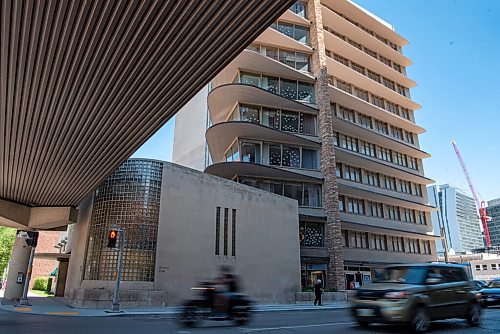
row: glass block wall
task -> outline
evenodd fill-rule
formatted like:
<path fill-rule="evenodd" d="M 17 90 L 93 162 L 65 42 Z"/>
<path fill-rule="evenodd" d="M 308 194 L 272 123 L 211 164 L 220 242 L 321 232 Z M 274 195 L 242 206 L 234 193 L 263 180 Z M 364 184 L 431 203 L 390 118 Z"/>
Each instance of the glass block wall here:
<path fill-rule="evenodd" d="M 129 159 L 114 172 L 95 192 L 88 243 L 84 279 L 89 280 L 115 280 L 117 273 L 119 238 L 116 249 L 107 248 L 107 232 L 114 225 L 125 229 L 125 247 L 123 263 L 122 280 L 127 281 L 154 281 L 157 236 L 159 216 L 163 162 L 144 159 Z"/>

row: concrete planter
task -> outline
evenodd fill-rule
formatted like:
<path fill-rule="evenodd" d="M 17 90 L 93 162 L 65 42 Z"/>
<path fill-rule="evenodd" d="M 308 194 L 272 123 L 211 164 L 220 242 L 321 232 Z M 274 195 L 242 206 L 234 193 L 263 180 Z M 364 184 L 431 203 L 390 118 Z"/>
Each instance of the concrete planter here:
<path fill-rule="evenodd" d="M 340 291 L 338 292 L 324 292 L 322 296 L 322 303 L 342 302 L 346 302 L 348 299 L 348 291 Z M 295 297 L 295 304 L 304 304 L 313 303 L 315 298 L 314 292 L 296 292 Z"/>

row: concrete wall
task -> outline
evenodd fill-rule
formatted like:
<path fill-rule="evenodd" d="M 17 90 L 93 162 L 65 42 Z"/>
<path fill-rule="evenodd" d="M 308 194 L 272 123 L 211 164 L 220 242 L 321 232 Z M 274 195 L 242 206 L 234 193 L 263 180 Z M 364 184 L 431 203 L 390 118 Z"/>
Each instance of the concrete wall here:
<path fill-rule="evenodd" d="M 155 290 L 167 290 L 169 304 L 173 305 L 190 296 L 190 288 L 200 280 L 217 277 L 219 265 L 230 265 L 236 273 L 241 276 L 244 290 L 257 302 L 276 303 L 294 302 L 294 295 L 300 285 L 300 264 L 298 230 L 298 209 L 296 201 L 176 165 L 167 163 L 164 170 L 162 189 L 155 278 Z M 223 244 L 224 208 L 229 208 L 229 219 L 228 256 L 215 254 L 216 207 L 221 207 L 221 235 L 220 248 L 223 255 Z M 231 256 L 232 210 L 236 208 L 236 256 Z"/>
<path fill-rule="evenodd" d="M 207 106 L 208 86 L 206 86 L 196 95 L 175 115 L 174 144 L 172 158 L 172 162 L 185 166 L 202 171 L 206 168 L 205 161 L 208 155 L 208 150 L 206 147 L 205 133 L 207 128 L 208 115 Z"/>

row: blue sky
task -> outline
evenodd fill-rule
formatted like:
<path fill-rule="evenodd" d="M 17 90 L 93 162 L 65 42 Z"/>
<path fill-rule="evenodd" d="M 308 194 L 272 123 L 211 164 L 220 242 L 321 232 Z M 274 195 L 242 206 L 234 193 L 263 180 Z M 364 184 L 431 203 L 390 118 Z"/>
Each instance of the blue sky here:
<path fill-rule="evenodd" d="M 457 142 L 477 191 L 483 199 L 488 200 L 500 197 L 500 151 L 498 145 L 500 141 L 500 1 L 446 0 L 427 1 L 379 0 L 356 0 L 358 4 L 394 26 L 397 32 L 411 42 L 404 49 L 404 54 L 415 62 L 407 70 L 407 75 L 418 83 L 411 91 L 412 99 L 423 106 L 415 112 L 416 122 L 428 131 L 419 137 L 421 149 L 430 153 L 432 157 L 424 161 L 425 175 L 439 183 L 451 183 L 468 191 L 467 184 L 451 144 L 452 139 Z M 172 120 L 135 153 L 133 157 L 145 157 L 171 161 L 174 121 Z"/>

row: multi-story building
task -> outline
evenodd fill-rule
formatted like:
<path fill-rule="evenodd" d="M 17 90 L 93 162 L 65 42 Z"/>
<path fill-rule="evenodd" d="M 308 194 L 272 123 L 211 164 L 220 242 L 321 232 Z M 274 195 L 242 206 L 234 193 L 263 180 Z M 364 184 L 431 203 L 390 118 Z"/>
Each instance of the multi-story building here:
<path fill-rule="evenodd" d="M 213 79 L 210 86 L 177 115 L 173 158 L 175 162 L 195 168 L 206 163 L 206 172 L 295 199 L 299 206 L 302 284 L 306 285 L 318 278 L 326 278 L 328 286 L 343 290 L 353 280 L 357 286 L 371 280 L 373 269 L 389 262 L 429 261 L 436 258 L 430 213 L 433 209 L 428 203 L 426 185 L 434 182 L 424 176 L 422 160 L 430 155 L 420 150 L 418 136 L 426 130 L 415 123 L 414 111 L 421 107 L 410 98 L 410 90 L 416 83 L 406 76 L 406 68 L 413 62 L 402 54 L 402 48 L 409 42 L 396 32 L 393 27 L 350 1 L 344 0 L 311 0 L 297 2 Z M 205 125 L 207 150 L 203 141 L 195 131 Z"/>
<path fill-rule="evenodd" d="M 488 228 L 490 236 L 491 245 L 494 247 L 500 248 L 500 198 L 488 201 L 487 213 L 492 219 L 488 224 Z"/>
<path fill-rule="evenodd" d="M 478 217 L 476 206 L 473 198 L 467 195 L 465 191 L 448 184 L 443 185 L 435 185 L 428 188 L 430 203 L 438 208 L 438 211 L 432 213 L 432 221 L 435 234 L 441 234 L 441 229 L 444 233 L 448 250 L 457 253 L 462 253 L 471 252 L 478 249 L 484 248 L 483 239 L 481 229 L 481 223 Z M 436 247 L 438 253 L 444 253 L 444 247 L 442 243 L 438 242 Z"/>

